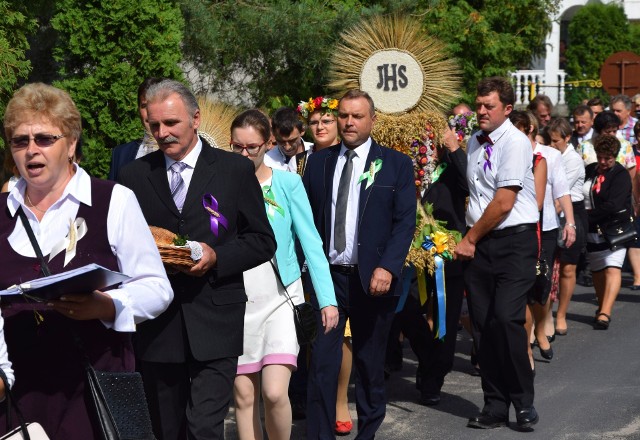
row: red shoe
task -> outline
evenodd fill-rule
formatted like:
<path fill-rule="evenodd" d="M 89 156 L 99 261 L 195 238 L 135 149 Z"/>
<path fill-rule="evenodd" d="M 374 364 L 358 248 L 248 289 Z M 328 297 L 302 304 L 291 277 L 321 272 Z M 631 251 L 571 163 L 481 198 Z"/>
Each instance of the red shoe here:
<path fill-rule="evenodd" d="M 353 427 L 353 425 L 352 421 L 336 421 L 335 429 L 335 433 L 338 435 L 344 436 L 345 435 L 349 435 Z"/>

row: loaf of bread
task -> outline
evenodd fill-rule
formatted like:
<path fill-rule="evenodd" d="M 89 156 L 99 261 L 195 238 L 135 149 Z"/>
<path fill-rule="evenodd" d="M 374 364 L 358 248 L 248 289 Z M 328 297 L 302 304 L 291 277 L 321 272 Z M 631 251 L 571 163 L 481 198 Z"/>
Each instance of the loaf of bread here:
<path fill-rule="evenodd" d="M 173 241 L 176 237 L 176 234 L 168 230 L 154 226 L 150 226 L 150 229 L 156 244 L 157 245 L 172 245 Z"/>

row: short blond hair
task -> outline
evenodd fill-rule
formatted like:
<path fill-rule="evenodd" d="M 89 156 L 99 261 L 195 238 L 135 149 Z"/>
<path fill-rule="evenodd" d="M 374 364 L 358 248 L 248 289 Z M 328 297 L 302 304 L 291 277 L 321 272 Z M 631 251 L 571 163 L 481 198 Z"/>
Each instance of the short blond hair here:
<path fill-rule="evenodd" d="M 12 137 L 15 130 L 20 124 L 31 121 L 35 118 L 40 118 L 59 128 L 65 136 L 78 141 L 81 135 L 82 127 L 80 114 L 70 95 L 65 91 L 43 83 L 31 83 L 20 88 L 13 96 L 6 108 L 4 119 L 5 136 L 8 140 Z"/>

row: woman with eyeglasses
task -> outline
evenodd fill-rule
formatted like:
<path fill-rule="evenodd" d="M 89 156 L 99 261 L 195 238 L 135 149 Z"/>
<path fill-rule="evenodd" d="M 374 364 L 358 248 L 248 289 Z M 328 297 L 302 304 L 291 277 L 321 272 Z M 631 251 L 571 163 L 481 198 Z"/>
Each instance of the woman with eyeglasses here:
<path fill-rule="evenodd" d="M 314 225 L 311 209 L 301 179 L 297 174 L 269 168 L 263 162 L 271 132 L 268 118 L 258 110 L 246 110 L 235 118 L 231 126 L 231 150 L 247 157 L 254 163 L 257 178 L 263 190 L 266 211 L 277 240 L 277 250 L 274 259 L 244 273 L 244 278 L 248 301 L 245 314 L 244 351 L 239 360 L 234 389 L 238 435 L 240 439 L 262 439 L 262 429 L 260 422 L 259 398 L 261 393 L 264 401 L 266 431 L 270 440 L 289 439 L 291 435 L 292 414 L 288 394 L 289 379 L 297 364 L 298 347 L 292 309 L 286 294 L 297 304 L 304 302 L 300 270 L 295 250 L 295 237 L 299 240 L 305 256 L 321 312 L 325 333 L 335 328 L 338 322 L 337 304 L 328 264 L 323 252 L 321 239 Z"/>
<path fill-rule="evenodd" d="M 339 143 L 340 141 L 337 126 L 337 116 L 338 100 L 333 98 L 320 96 L 308 101 L 302 101 L 298 104 L 297 111 L 306 121 L 314 142 L 313 150 L 317 151 Z"/>
<path fill-rule="evenodd" d="M 2 301 L 2 314 L 5 319 L 5 335 L 16 378 L 13 394 L 27 421 L 40 423 L 50 438 L 73 440 L 100 438 L 86 394 L 83 361 L 85 355 L 96 370 L 116 372 L 134 371 L 134 359 L 131 336 L 139 322 L 156 317 L 165 310 L 174 296 L 152 236 L 133 193 L 123 186 L 91 177 L 73 161 L 81 131 L 81 116 L 69 94 L 49 85 L 34 82 L 19 89 L 7 105 L 4 120 L 6 138 L 21 178 L 10 192 L 1 196 L 0 235 L 0 289 L 42 277 L 46 270 L 35 249 L 40 248 L 50 272 L 55 274 L 95 263 L 132 277 L 118 288 L 63 296 L 59 299 L 37 304 L 23 300 Z M 0 419 L 0 431 L 5 432 L 4 411 Z M 29 229 L 33 230 L 36 244 L 29 239 Z"/>
<path fill-rule="evenodd" d="M 314 142 L 313 151 L 318 151 L 340 142 L 337 125 L 337 116 L 338 100 L 333 98 L 320 96 L 298 103 L 297 112 L 305 119 Z M 342 358 L 338 381 L 336 412 L 335 433 L 339 435 L 348 435 L 353 428 L 353 424 L 348 407 L 348 389 L 352 368 L 352 356 L 351 333 L 349 321 L 347 319 L 342 348 Z"/>

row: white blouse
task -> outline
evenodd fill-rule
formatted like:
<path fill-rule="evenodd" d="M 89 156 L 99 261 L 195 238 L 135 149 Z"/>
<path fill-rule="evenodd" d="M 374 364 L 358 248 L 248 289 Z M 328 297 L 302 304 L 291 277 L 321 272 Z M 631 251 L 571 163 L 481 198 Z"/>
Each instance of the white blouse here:
<path fill-rule="evenodd" d="M 153 238 L 133 192 L 124 186 L 116 184 L 112 193 L 107 218 L 107 233 L 112 252 L 117 258 L 119 270 L 132 278 L 119 287 L 105 292 L 113 299 L 116 311 L 115 322 L 102 322 L 106 327 L 122 332 L 134 332 L 138 323 L 155 318 L 165 310 L 173 299 L 173 293 Z M 48 255 L 56 244 L 69 234 L 70 221 L 76 219 L 80 203 L 92 206 L 90 176 L 75 163 L 76 172 L 67 185 L 60 199 L 49 208 L 39 223 L 33 212 L 24 204 L 25 180 L 21 179 L 8 196 L 7 204 L 11 215 L 15 216 L 18 207 L 22 205 L 44 256 Z M 22 223 L 17 220 L 15 228 L 8 238 L 10 246 L 20 255 L 33 258 L 37 257 Z"/>

